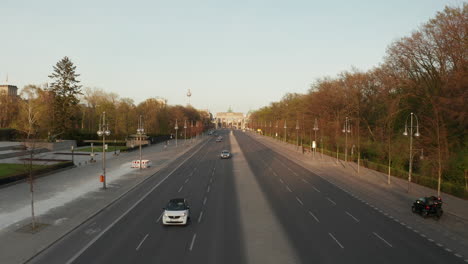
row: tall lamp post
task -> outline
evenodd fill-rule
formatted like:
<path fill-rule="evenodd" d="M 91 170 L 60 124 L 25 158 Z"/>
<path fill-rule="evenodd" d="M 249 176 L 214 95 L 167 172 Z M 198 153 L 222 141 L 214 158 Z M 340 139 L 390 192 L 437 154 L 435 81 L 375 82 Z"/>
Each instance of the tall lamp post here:
<path fill-rule="evenodd" d="M 192 144 L 193 140 L 193 120 L 191 120 L 190 133 L 190 141 Z"/>
<path fill-rule="evenodd" d="M 348 133 L 351 133 L 351 128 L 350 119 L 347 117 L 346 116 L 344 126 L 342 132 L 345 133 L 345 163 L 347 160 L 347 143 Z"/>
<path fill-rule="evenodd" d="M 103 164 L 102 162 L 103 176 L 102 174 L 101 180 L 103 184 L 103 189 L 106 189 L 106 164 L 105 166 L 106 158 L 105 139 L 105 137 L 110 135 L 111 133 L 109 129 L 108 128 L 108 124 L 106 123 L 105 116 L 105 112 L 103 112 L 102 119 L 99 124 L 99 129 L 97 132 L 98 136 L 102 137 L 103 141 L 102 152 L 103 150 Z"/>
<path fill-rule="evenodd" d="M 187 126 L 186 121 L 187 121 L 185 118 L 184 123 L 184 146 L 186 143 L 186 134 Z"/>
<path fill-rule="evenodd" d="M 296 143 L 297 141 L 296 146 L 299 147 L 299 133 L 298 133 L 300 128 L 299 123 L 298 119 L 297 121 L 296 119 Z"/>
<path fill-rule="evenodd" d="M 278 119 L 276 122 L 275 129 L 275 137 L 278 141 L 278 121 L 279 123 Z"/>
<path fill-rule="evenodd" d="M 139 168 L 142 169 L 142 139 L 145 134 L 144 128 L 143 126 L 142 115 L 139 116 L 139 121 L 137 130 L 137 134 L 139 139 L 139 158 L 140 162 L 139 163 Z"/>
<path fill-rule="evenodd" d="M 287 142 L 287 120 L 285 120 L 284 127 L 285 132 L 284 133 L 284 140 L 286 144 Z"/>
<path fill-rule="evenodd" d="M 176 120 L 175 126 L 174 128 L 176 132 L 175 134 L 176 148 L 178 145 L 178 128 L 179 130 L 177 119 Z"/>
<path fill-rule="evenodd" d="M 410 139 L 409 154 L 410 152 L 409 161 L 408 184 L 408 194 L 410 191 L 410 186 L 412 174 L 413 154 L 413 135 L 417 137 L 418 137 L 420 136 L 419 131 L 419 124 L 417 116 L 413 113 L 411 111 L 410 115 L 406 118 L 405 125 L 405 130 L 403 134 L 404 136 L 408 136 L 408 129 L 409 127 L 409 135 Z M 408 117 L 410 118 L 410 124 L 408 127 Z M 414 123 L 413 119 L 417 120 L 416 121 L 416 125 L 414 125 Z M 413 129 L 416 128 L 416 132 L 414 134 Z M 440 190 L 438 190 L 438 194 L 440 197 Z"/>
<path fill-rule="evenodd" d="M 270 138 L 272 135 L 272 121 L 270 121 L 270 126 L 269 126 L 270 128 L 269 131 L 270 129 L 269 134 Z"/>
<path fill-rule="evenodd" d="M 317 137 L 317 132 L 319 129 L 318 125 L 317 118 L 315 118 L 313 130 L 314 130 L 314 140 L 313 144 L 314 158 L 316 157 L 317 140 L 316 135 Z"/>

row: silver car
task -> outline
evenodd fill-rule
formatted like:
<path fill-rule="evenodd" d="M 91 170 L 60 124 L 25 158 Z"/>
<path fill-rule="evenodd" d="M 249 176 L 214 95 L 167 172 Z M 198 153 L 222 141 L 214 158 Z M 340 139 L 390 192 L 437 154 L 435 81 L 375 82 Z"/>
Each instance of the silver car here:
<path fill-rule="evenodd" d="M 231 156 L 230 152 L 227 150 L 223 150 L 221 153 L 220 157 L 223 159 L 229 159 Z"/>

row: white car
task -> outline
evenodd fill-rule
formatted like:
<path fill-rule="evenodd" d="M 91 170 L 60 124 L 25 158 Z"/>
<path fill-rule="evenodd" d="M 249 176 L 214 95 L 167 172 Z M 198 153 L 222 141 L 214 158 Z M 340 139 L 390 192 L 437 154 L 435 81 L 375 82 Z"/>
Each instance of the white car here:
<path fill-rule="evenodd" d="M 171 199 L 168 203 L 167 205 L 164 209 L 162 220 L 163 225 L 187 225 L 190 217 L 190 212 L 188 204 L 185 198 L 177 198 L 175 199 Z"/>
<path fill-rule="evenodd" d="M 227 159 L 231 157 L 231 155 L 229 151 L 227 150 L 223 150 L 220 155 L 221 158 L 223 159 Z"/>

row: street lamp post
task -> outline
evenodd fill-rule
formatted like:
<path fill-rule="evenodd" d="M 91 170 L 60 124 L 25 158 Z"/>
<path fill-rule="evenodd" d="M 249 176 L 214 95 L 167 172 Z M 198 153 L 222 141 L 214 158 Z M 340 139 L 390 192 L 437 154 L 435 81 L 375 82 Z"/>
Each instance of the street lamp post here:
<path fill-rule="evenodd" d="M 298 133 L 300 128 L 299 123 L 298 119 L 297 121 L 296 119 L 296 143 L 297 141 L 296 146 L 299 147 L 299 135 Z"/>
<path fill-rule="evenodd" d="M 319 129 L 318 125 L 317 118 L 315 118 L 313 130 L 314 130 L 314 140 L 313 144 L 314 158 L 316 157 L 317 140 L 316 135 L 317 137 L 317 132 Z"/>
<path fill-rule="evenodd" d="M 270 126 L 269 126 L 270 128 L 269 131 L 270 129 L 269 134 L 270 138 L 272 135 L 272 121 L 270 121 Z"/>
<path fill-rule="evenodd" d="M 90 153 L 91 158 L 90 163 L 94 163 L 95 162 L 94 157 L 94 149 L 93 145 L 95 144 L 91 143 L 91 155 Z"/>
<path fill-rule="evenodd" d="M 73 167 L 74 165 L 74 146 L 72 145 L 71 147 L 72 161 Z"/>
<path fill-rule="evenodd" d="M 102 150 L 103 152 L 103 161 L 102 165 L 103 173 L 101 180 L 103 184 L 103 189 L 106 189 L 106 164 L 105 166 L 106 158 L 105 139 L 105 137 L 110 135 L 111 133 L 109 129 L 108 128 L 108 124 L 106 123 L 105 116 L 105 112 L 103 112 L 102 119 L 99 124 L 99 129 L 97 132 L 98 136 L 102 136 L 103 142 Z"/>
<path fill-rule="evenodd" d="M 139 139 L 139 158 L 140 162 L 139 163 L 139 168 L 142 169 L 142 139 L 145 134 L 144 128 L 143 126 L 142 115 L 139 116 L 139 121 L 137 130 L 137 134 Z"/>
<path fill-rule="evenodd" d="M 287 122 L 285 119 L 284 128 L 285 131 L 284 136 L 284 140 L 286 144 L 287 142 Z"/>
<path fill-rule="evenodd" d="M 347 143 L 348 133 L 351 133 L 351 128 L 350 119 L 347 117 L 346 116 L 344 126 L 342 132 L 345 133 L 345 163 L 347 160 Z"/>
<path fill-rule="evenodd" d="M 193 130 L 193 120 L 191 120 L 190 133 L 190 143 L 194 142 L 193 141 L 193 132 L 192 134 Z"/>
<path fill-rule="evenodd" d="M 413 135 L 417 137 L 419 137 L 419 124 L 417 116 L 413 113 L 411 112 L 409 116 L 406 118 L 405 125 L 405 130 L 403 134 L 404 136 L 408 136 L 408 128 L 409 128 L 410 143 L 409 150 L 410 155 L 409 158 L 409 162 L 408 183 L 408 187 L 407 191 L 409 194 L 410 190 L 410 186 L 412 174 L 413 154 L 413 145 L 412 147 L 413 141 Z M 438 196 L 440 196 L 440 178 L 439 181 Z M 410 117 L 410 126 L 408 127 L 408 117 Z M 414 117 L 416 121 L 416 125 L 413 124 L 413 117 Z M 416 128 L 416 133 L 412 133 L 414 128 Z"/>
<path fill-rule="evenodd" d="M 186 143 L 186 134 L 187 126 L 186 121 L 187 121 L 185 118 L 184 123 L 184 146 Z"/>
<path fill-rule="evenodd" d="M 275 129 L 275 138 L 278 139 L 278 121 L 279 123 L 278 119 L 276 122 Z"/>
<path fill-rule="evenodd" d="M 177 120 L 176 118 L 175 128 L 174 126 L 176 133 L 175 132 L 176 147 L 178 146 L 178 127 L 179 129 Z"/>

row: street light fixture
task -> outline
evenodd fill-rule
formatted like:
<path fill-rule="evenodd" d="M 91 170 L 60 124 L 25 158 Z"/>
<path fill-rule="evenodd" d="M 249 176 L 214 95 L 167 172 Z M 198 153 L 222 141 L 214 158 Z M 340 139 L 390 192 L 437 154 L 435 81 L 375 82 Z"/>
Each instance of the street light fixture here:
<path fill-rule="evenodd" d="M 140 163 L 139 168 L 142 169 L 142 139 L 145 134 L 144 128 L 143 126 L 142 115 L 139 116 L 139 121 L 137 130 L 137 134 L 139 139 L 139 158 L 140 160 L 139 165 Z"/>
<path fill-rule="evenodd" d="M 106 164 L 105 166 L 106 158 L 105 139 L 105 137 L 110 135 L 111 133 L 109 129 L 108 128 L 108 123 L 106 123 L 105 116 L 105 112 L 103 112 L 102 119 L 99 124 L 99 130 L 97 131 L 97 135 L 103 138 L 103 145 L 102 149 L 103 153 L 103 164 L 102 162 L 103 175 L 101 176 L 101 180 L 103 184 L 103 189 L 106 189 Z"/>
<path fill-rule="evenodd" d="M 345 133 L 345 163 L 347 160 L 347 145 L 348 133 L 351 133 L 351 128 L 350 119 L 347 117 L 346 116 L 344 126 L 342 132 Z"/>
<path fill-rule="evenodd" d="M 413 135 L 417 137 L 421 136 L 420 135 L 419 130 L 419 122 L 417 117 L 416 114 L 415 114 L 411 112 L 409 116 L 406 118 L 405 125 L 405 130 L 403 134 L 404 136 L 408 136 L 408 128 L 409 128 L 410 145 L 409 150 L 410 155 L 409 160 L 408 184 L 408 188 L 407 191 L 409 194 L 410 190 L 410 186 L 412 175 L 413 154 Z M 440 179 L 439 177 L 438 188 L 438 197 L 440 197 Z M 410 117 L 410 126 L 408 127 L 408 117 Z M 416 125 L 413 124 L 413 117 L 414 117 L 416 121 Z M 416 132 L 414 134 L 413 131 L 414 128 L 416 128 Z"/>

